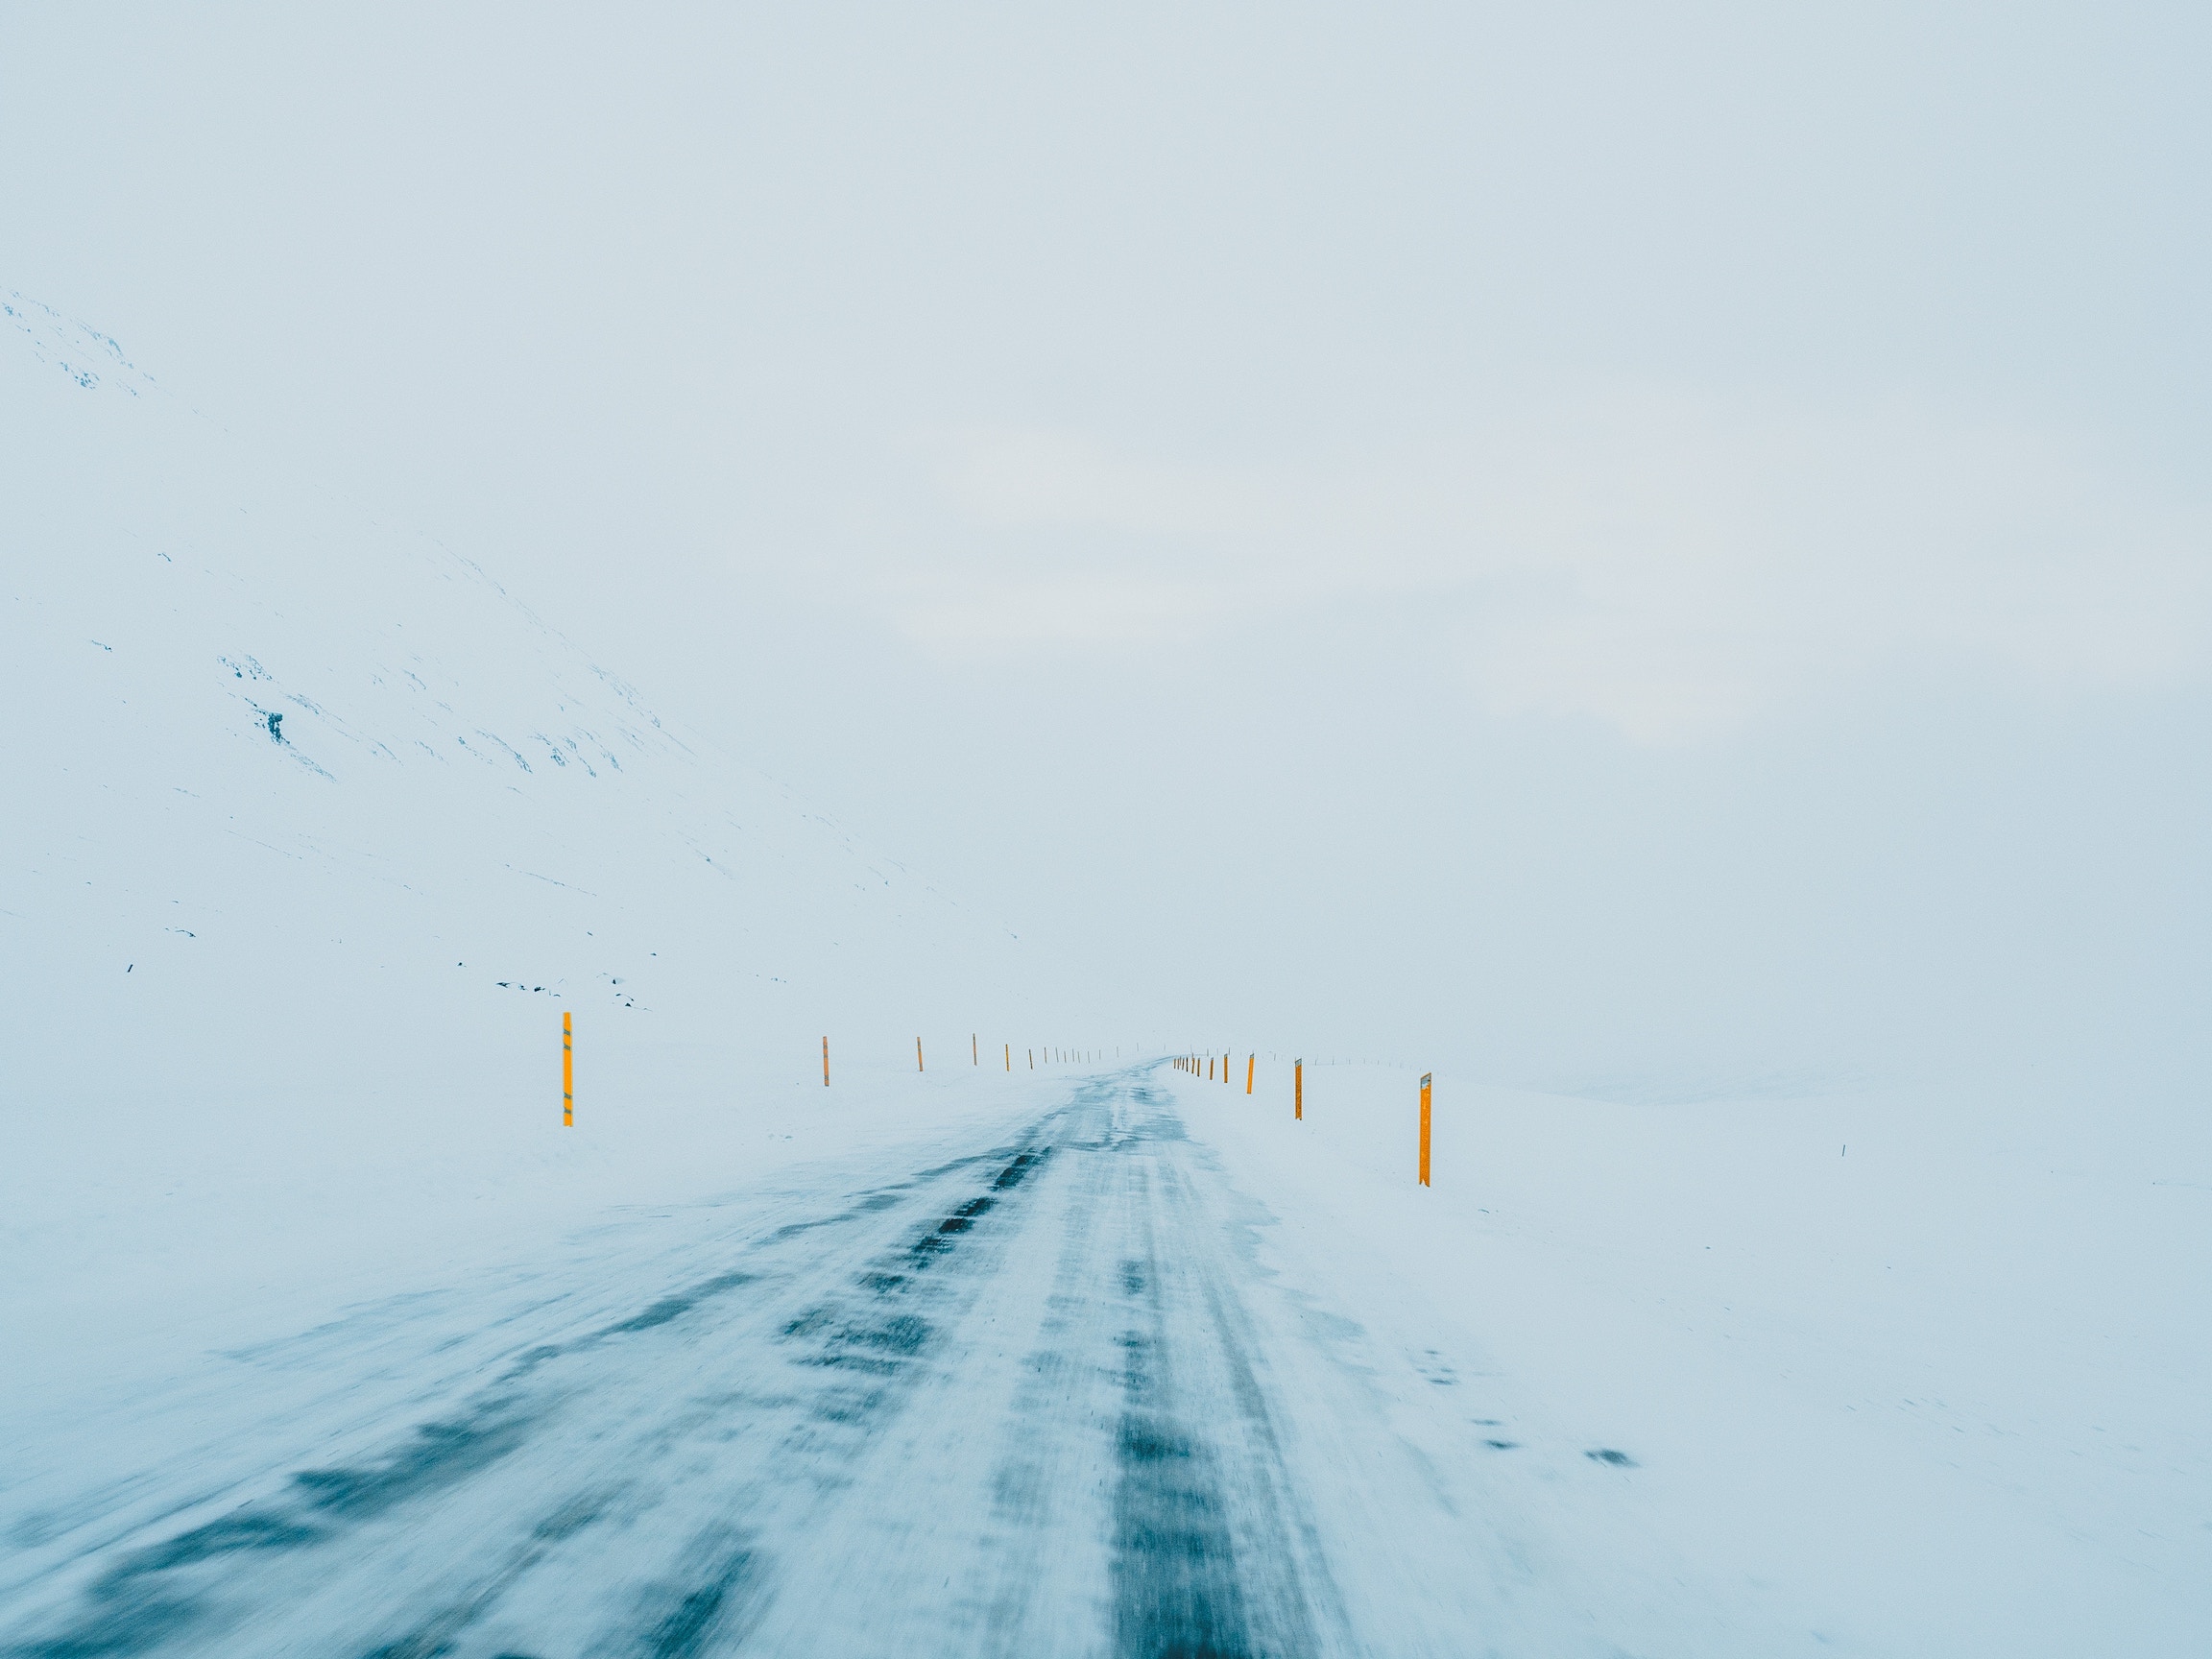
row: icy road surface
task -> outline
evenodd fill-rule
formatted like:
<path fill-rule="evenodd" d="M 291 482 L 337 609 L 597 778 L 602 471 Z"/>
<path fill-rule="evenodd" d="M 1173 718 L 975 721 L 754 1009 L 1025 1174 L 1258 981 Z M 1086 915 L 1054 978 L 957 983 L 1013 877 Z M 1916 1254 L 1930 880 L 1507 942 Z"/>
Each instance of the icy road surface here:
<path fill-rule="evenodd" d="M 167 1463 L 14 1541 L 0 1651 L 12 1655 L 677 1656 L 700 1654 L 1290 1655 L 1493 1651 L 1495 1551 L 1440 1469 L 1479 1460 L 1481 1429 L 1442 1409 L 1408 1424 L 1401 1394 L 1379 1388 L 1353 1310 L 1325 1309 L 1259 1265 L 1255 1224 L 1266 1217 L 1185 1134 L 1169 1094 L 1135 1070 L 1090 1081 L 1013 1131 L 866 1182 L 833 1175 L 775 1200 L 628 1215 L 541 1270 L 385 1304 L 253 1354 L 226 1397 L 230 1427 L 212 1443 L 191 1402 L 172 1402 Z M 1584 1645 L 1549 1620 L 1551 1652 Z"/>

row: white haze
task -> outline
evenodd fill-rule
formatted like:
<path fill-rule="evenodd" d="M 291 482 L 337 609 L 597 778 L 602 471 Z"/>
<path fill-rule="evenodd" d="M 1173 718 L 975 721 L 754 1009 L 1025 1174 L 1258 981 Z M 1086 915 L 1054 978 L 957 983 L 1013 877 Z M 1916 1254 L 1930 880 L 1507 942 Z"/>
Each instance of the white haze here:
<path fill-rule="evenodd" d="M 1165 1019 L 1198 1039 L 1454 1063 L 1480 1075 L 1649 1094 L 1930 1074 L 2008 1091 L 2032 1078 L 2070 1114 L 2182 1120 L 2202 1097 L 2212 817 L 2212 492 L 2206 485 L 2207 22 L 2185 7 L 1380 9 L 719 9 L 387 8 L 349 18 L 238 7 L 76 9 L 12 18 L 0 81 L 0 281 L 112 334 L 173 393 L 363 506 L 463 548 L 651 697 L 1024 934 L 1091 967 L 1098 1035 Z"/>

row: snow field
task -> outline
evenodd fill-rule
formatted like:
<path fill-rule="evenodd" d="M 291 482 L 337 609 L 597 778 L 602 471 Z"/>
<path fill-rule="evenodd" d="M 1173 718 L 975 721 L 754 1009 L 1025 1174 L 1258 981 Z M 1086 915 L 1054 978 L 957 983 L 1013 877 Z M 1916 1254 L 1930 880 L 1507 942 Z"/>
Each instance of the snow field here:
<path fill-rule="evenodd" d="M 651 1223 L 716 1199 L 727 1213 L 684 1227 L 757 1222 L 1029 1125 L 1100 1067 L 1046 1066 L 966 1064 L 972 1009 L 1046 1030 L 1082 1001 L 1015 940 L 761 779 L 709 754 L 463 558 L 374 524 L 242 454 L 87 330 L 17 300 L 0 317 L 9 551 L 0 658 L 12 715 L 0 961 L 9 1080 L 0 1091 L 0 1533 L 28 1551 L 148 1525 L 174 1483 L 327 1465 L 329 1423 L 352 1424 L 366 1456 L 445 1375 L 433 1337 L 478 1356 L 500 1338 L 470 1322 L 544 1291 L 610 1302 L 658 1284 Z M 1385 1539 L 1436 1599 L 1417 1605 L 1347 1585 L 1371 1651 L 1412 1651 L 1439 1607 L 1470 1607 L 1469 1650 L 1711 1654 L 2201 1654 L 2211 1628 L 2212 1136 L 2196 1098 L 2017 1100 L 1960 1086 L 1677 1098 L 1536 1093 L 1479 1082 L 1479 1057 L 1438 1054 L 1432 1190 L 1413 1184 L 1418 1068 L 1309 1063 L 1304 1123 L 1290 1121 L 1288 1059 L 1260 1059 L 1257 1092 L 1156 1067 L 1149 1077 L 1225 1174 L 1297 1322 L 1263 1325 L 1284 1388 L 1332 1407 L 1298 1419 L 1292 1467 L 1347 1550 Z M 577 1127 L 558 1126 L 562 1008 L 577 1019 Z M 1474 1528 L 1423 1532 L 1407 1482 Z"/>
<path fill-rule="evenodd" d="M 1509 1511 L 1530 1518 L 1603 1597 L 1627 1597 L 1620 1638 L 1645 1651 L 1669 1627 L 1694 1651 L 1763 1651 L 1761 1626 L 1809 1632 L 1847 1651 L 2068 1655 L 2104 1648 L 2115 1609 L 2127 1608 L 2132 1653 L 2192 1653 L 2212 1622 L 2212 1440 L 2190 1403 L 2212 1357 L 2203 1305 L 2206 1190 L 2179 1184 L 2176 1163 L 2083 1164 L 2066 1135 L 2038 1124 L 1977 1136 L 1965 1126 L 1975 1104 L 1902 1093 L 1649 1107 L 1542 1094 L 1436 1077 L 1433 1188 L 1414 1185 L 1418 1070 L 1307 1064 L 1305 1122 L 1291 1121 L 1289 1063 L 1262 1059 L 1249 1101 L 1238 1058 L 1230 1087 L 1167 1072 L 1193 1132 L 1217 1147 L 1237 1184 L 1277 1212 L 1270 1263 L 1479 1383 L 1505 1450 L 1491 1474 Z M 1730 1632 L 1693 1630 L 1724 1609 Z M 1619 1468 L 1590 1455 L 1609 1449 L 1635 1459 Z"/>

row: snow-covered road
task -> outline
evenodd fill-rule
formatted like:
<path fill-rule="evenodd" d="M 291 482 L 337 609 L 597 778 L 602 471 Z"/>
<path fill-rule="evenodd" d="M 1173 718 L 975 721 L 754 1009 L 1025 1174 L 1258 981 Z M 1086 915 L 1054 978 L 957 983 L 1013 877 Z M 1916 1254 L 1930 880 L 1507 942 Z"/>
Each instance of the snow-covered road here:
<path fill-rule="evenodd" d="M 178 1424 L 170 1455 L 18 1554 L 2 1650 L 10 1654 L 681 1655 L 714 1653 L 1296 1654 L 1483 1650 L 1465 1522 L 1368 1377 L 1358 1325 L 1259 1265 L 1252 1205 L 1183 1129 L 1171 1094 L 1140 1070 L 1080 1081 L 1055 1105 L 898 1171 L 830 1163 L 771 1201 L 627 1214 L 529 1272 L 383 1304 L 253 1354 L 223 1402 L 224 1436 L 191 1439 L 209 1415 L 189 1400 L 143 1403 Z M 1331 1503 L 1346 1482 L 1390 1492 L 1387 1505 Z"/>

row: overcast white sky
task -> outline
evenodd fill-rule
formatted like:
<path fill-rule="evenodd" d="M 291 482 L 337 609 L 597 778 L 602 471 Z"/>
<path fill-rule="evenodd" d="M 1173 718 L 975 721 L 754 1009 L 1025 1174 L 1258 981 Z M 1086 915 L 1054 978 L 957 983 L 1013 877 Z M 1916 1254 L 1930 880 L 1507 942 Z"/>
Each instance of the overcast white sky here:
<path fill-rule="evenodd" d="M 1361 1051 L 1553 1081 L 1964 1069 L 2197 1092 L 2212 979 L 2212 11 L 2185 6 L 1168 7 L 10 7 L 0 62 L 0 281 L 106 329 L 169 387 L 362 501 L 469 550 L 661 704 L 1040 938 L 1095 962 L 1124 1022 L 1153 1001 L 1189 1013 L 1193 1036 Z"/>

